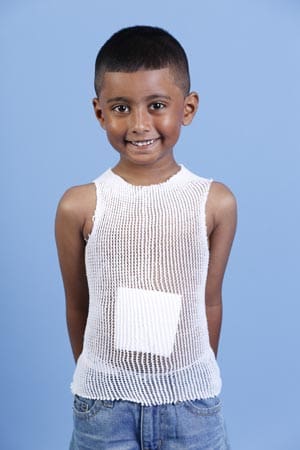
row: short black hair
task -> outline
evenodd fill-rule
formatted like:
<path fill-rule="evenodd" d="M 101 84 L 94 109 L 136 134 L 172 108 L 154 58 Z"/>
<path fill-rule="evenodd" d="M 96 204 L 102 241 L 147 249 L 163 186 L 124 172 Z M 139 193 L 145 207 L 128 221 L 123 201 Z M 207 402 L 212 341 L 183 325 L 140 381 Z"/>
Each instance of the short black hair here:
<path fill-rule="evenodd" d="M 97 97 L 101 90 L 101 86 L 105 72 L 135 72 L 141 69 L 150 70 L 169 68 L 173 73 L 175 82 L 183 91 L 185 96 L 189 93 L 190 87 L 190 79 L 188 62 L 186 54 L 182 46 L 172 35 L 163 29 L 157 27 L 147 26 L 134 26 L 121 29 L 110 37 L 102 47 L 97 56 L 95 64 L 95 77 L 94 84 Z"/>

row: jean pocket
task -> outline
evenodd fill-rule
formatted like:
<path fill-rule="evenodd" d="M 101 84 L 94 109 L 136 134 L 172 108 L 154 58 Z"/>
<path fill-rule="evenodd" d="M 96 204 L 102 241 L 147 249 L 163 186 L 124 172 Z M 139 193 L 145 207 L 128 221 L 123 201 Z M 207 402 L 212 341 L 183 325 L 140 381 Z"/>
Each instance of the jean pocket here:
<path fill-rule="evenodd" d="M 96 405 L 97 401 L 96 399 L 90 399 L 83 397 L 80 396 L 76 394 L 74 397 L 73 406 L 73 410 L 75 414 L 83 416 L 88 414 L 88 416 L 92 415 Z"/>
<path fill-rule="evenodd" d="M 220 412 L 221 410 L 221 402 L 219 397 L 215 395 L 215 397 L 204 399 L 188 400 L 184 402 L 184 406 L 193 413 L 197 415 L 202 415 L 204 416 L 216 414 Z"/>
<path fill-rule="evenodd" d="M 74 415 L 80 418 L 88 418 L 92 417 L 98 413 L 102 408 L 106 409 L 110 409 L 114 407 L 114 401 L 108 400 L 103 400 L 91 399 L 75 394 L 73 404 L 73 411 Z"/>

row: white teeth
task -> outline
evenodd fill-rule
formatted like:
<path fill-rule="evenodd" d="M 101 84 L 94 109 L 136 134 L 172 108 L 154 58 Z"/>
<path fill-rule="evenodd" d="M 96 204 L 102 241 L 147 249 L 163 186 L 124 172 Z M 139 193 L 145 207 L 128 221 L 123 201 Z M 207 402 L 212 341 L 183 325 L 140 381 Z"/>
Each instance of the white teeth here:
<path fill-rule="evenodd" d="M 150 139 L 152 140 L 138 141 L 130 141 L 131 143 L 132 144 L 136 146 L 143 147 L 141 146 L 151 145 L 154 141 L 154 139 Z"/>

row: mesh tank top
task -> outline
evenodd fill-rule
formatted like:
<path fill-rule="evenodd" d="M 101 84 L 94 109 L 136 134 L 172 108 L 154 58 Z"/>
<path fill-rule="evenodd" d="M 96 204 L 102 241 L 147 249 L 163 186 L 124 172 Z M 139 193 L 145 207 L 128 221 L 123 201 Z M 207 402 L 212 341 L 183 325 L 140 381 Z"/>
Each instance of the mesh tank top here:
<path fill-rule="evenodd" d="M 197 176 L 181 165 L 180 170 L 165 182 L 148 186 L 136 186 L 130 184 L 109 169 L 95 180 L 97 199 L 93 228 L 87 243 L 85 256 L 90 302 L 83 349 L 77 363 L 71 388 L 73 393 L 89 398 L 108 400 L 122 399 L 149 405 L 212 397 L 219 394 L 221 387 L 219 369 L 213 352 L 210 346 L 205 308 L 205 288 L 209 258 L 209 251 L 206 231 L 205 206 L 211 181 Z"/>

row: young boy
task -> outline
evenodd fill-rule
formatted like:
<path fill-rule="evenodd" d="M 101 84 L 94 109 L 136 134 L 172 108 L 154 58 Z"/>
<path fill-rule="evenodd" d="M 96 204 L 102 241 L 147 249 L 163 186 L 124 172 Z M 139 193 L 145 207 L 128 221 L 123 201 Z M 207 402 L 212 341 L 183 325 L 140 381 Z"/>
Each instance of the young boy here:
<path fill-rule="evenodd" d="M 100 50 L 96 60 L 95 79 L 96 98 L 92 101 L 96 116 L 111 145 L 119 154 L 119 161 L 113 169 L 109 169 L 92 183 L 69 189 L 61 199 L 56 216 L 56 238 L 66 297 L 67 322 L 74 357 L 77 363 L 72 386 L 74 397 L 74 430 L 70 449 L 83 450 L 88 449 L 131 450 L 143 449 L 220 450 L 229 448 L 219 398 L 221 380 L 216 360 L 222 315 L 221 286 L 236 226 L 236 204 L 232 193 L 222 184 L 197 176 L 175 161 L 173 150 L 179 137 L 181 125 L 190 125 L 198 107 L 198 94 L 190 91 L 188 63 L 183 48 L 170 34 L 159 28 L 139 26 L 124 29 L 113 35 Z"/>

